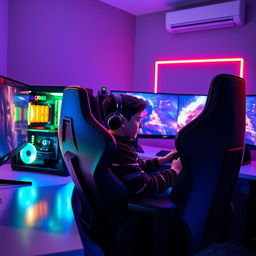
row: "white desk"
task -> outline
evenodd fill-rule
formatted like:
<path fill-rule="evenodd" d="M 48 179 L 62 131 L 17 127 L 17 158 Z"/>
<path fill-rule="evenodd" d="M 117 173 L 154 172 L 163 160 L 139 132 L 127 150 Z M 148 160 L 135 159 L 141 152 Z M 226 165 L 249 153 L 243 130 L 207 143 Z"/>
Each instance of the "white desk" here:
<path fill-rule="evenodd" d="M 75 223 L 71 203 L 71 194 L 74 186 L 70 177 L 65 177 L 28 172 L 12 171 L 9 164 L 0 167 L 0 178 L 6 179 L 29 180 L 33 182 L 33 186 L 0 186 L 0 196 L 1 200 L 0 207 L 0 249 L 1 255 L 16 256 L 40 255 L 57 253 L 71 251 L 76 251 L 75 255 L 83 255 L 82 251 L 83 247 Z"/>

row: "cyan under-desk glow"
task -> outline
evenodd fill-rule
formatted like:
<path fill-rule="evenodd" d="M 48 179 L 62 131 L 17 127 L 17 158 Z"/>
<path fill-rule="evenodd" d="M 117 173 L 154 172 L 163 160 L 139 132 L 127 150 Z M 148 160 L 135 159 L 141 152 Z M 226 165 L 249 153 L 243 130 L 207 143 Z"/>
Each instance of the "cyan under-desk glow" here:
<path fill-rule="evenodd" d="M 0 207 L 0 229 L 1 237 L 0 241 L 1 255 L 16 255 L 23 256 L 32 255 L 39 255 L 81 250 L 81 254 L 83 248 L 78 231 L 76 227 L 71 205 L 71 197 L 74 184 L 71 182 L 71 178 L 38 173 L 13 171 L 8 163 L 0 167 L 1 178 L 7 179 L 30 180 L 33 182 L 32 186 L 0 186 L 0 196 L 1 200 Z"/>

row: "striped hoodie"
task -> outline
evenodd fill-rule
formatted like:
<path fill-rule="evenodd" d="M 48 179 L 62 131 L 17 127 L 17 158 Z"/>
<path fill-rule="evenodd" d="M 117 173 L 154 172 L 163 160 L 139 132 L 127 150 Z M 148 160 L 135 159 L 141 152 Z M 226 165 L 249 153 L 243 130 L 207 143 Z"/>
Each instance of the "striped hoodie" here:
<path fill-rule="evenodd" d="M 140 159 L 135 150 L 135 142 L 128 137 L 114 135 L 117 145 L 115 153 L 113 157 L 112 162 L 110 168 L 113 173 L 126 185 L 131 192 L 137 195 L 148 195 L 146 196 L 155 195 L 161 193 L 174 184 L 175 179 L 177 175 L 175 171 L 171 169 L 160 170 L 160 171 L 150 175 L 151 172 L 155 171 L 160 168 L 160 166 L 157 157 L 149 160 L 144 160 Z"/>

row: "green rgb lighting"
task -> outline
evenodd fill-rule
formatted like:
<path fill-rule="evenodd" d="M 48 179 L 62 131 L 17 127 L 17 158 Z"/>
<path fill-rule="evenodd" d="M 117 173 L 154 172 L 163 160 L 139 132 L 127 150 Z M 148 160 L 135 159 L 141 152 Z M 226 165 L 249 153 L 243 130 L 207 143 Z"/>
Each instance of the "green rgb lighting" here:
<path fill-rule="evenodd" d="M 14 121 L 16 122 L 21 120 L 21 108 L 19 107 L 15 107 L 15 114 Z"/>

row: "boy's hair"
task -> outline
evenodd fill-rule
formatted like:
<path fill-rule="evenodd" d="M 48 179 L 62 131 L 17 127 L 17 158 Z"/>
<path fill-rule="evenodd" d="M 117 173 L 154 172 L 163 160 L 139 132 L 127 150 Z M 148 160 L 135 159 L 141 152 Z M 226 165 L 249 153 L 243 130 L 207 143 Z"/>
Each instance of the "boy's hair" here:
<path fill-rule="evenodd" d="M 132 116 L 142 111 L 146 108 L 146 104 L 144 100 L 130 95 L 124 95 L 120 94 L 122 101 L 122 105 L 121 112 L 122 116 L 126 118 L 129 121 Z M 116 112 L 116 105 L 114 97 L 110 96 L 108 96 L 103 102 L 103 112 L 104 110 L 105 122 L 107 118 L 107 117 Z"/>

